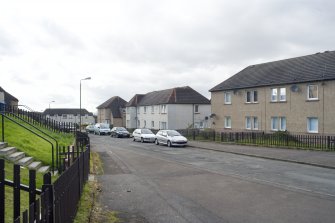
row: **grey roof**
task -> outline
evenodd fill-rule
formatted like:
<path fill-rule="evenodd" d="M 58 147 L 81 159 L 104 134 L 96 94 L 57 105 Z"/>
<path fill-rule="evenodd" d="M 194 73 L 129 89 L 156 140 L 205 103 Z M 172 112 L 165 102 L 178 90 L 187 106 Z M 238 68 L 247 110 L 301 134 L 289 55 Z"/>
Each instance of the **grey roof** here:
<path fill-rule="evenodd" d="M 135 95 L 129 102 L 126 106 L 128 107 L 135 106 L 145 106 L 163 104 L 210 104 L 210 101 L 205 97 L 190 87 L 188 86 L 184 86 L 186 87 L 177 87 L 175 88 L 158 91 L 149 92 L 149 93 L 143 95 L 139 94 Z"/>
<path fill-rule="evenodd" d="M 68 114 L 72 114 L 76 116 L 76 115 L 80 114 L 80 109 L 74 108 L 54 108 L 50 109 L 46 109 L 43 113 L 43 115 L 59 115 Z M 82 108 L 81 110 L 81 114 L 84 115 L 94 116 L 93 115 L 93 113 L 87 111 L 86 109 Z"/>
<path fill-rule="evenodd" d="M 4 100 L 7 105 L 8 102 L 8 105 L 10 101 L 14 101 L 18 102 L 18 99 L 4 90 L 1 86 L 0 88 L 0 92 L 4 92 L 4 98 L 5 96 Z"/>
<path fill-rule="evenodd" d="M 111 111 L 113 118 L 121 118 L 122 116 L 122 109 L 126 107 L 124 106 L 128 103 L 125 100 L 118 96 L 113 96 L 115 97 L 112 97 L 97 107 L 97 109 L 107 109 L 105 108 L 111 109 Z"/>
<path fill-rule="evenodd" d="M 247 88 L 266 86 L 277 85 L 300 83 L 335 79 L 335 51 L 326 51 L 323 53 L 318 53 L 311 55 L 304 56 L 282 60 L 249 66 L 223 82 L 209 90 L 210 92 L 228 90 Z"/>

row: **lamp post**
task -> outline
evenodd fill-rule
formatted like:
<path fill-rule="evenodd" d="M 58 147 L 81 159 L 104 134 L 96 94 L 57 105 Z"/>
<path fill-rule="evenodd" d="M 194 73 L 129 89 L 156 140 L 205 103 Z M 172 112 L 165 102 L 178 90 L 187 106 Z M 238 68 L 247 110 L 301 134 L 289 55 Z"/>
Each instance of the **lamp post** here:
<path fill-rule="evenodd" d="M 56 102 L 53 100 L 49 102 L 49 119 L 51 115 L 50 104 Z"/>
<path fill-rule="evenodd" d="M 82 117 L 81 108 L 81 81 L 84 80 L 91 80 L 91 77 L 86 77 L 88 78 L 81 79 L 80 82 L 80 115 L 79 119 L 80 117 L 79 122 L 79 131 L 81 131 L 81 121 Z"/>

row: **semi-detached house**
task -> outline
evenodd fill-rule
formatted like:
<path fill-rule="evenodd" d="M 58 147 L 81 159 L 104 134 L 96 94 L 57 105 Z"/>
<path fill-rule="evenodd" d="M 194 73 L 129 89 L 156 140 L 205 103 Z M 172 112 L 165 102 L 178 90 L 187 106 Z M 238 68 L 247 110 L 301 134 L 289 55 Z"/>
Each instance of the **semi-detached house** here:
<path fill-rule="evenodd" d="M 248 131 L 259 130 L 268 132 L 285 131 L 296 133 L 319 134 L 335 134 L 335 51 L 325 51 L 327 52 L 321 53 L 249 66 L 225 81 L 214 87 L 210 90 L 212 102 L 212 127 L 219 131 Z"/>
<path fill-rule="evenodd" d="M 208 123 L 211 108 L 209 100 L 205 97 L 187 85 L 186 87 L 179 87 L 157 91 L 150 92 L 146 94 L 136 94 L 126 105 L 126 128 L 139 128 L 162 129 L 175 129 L 198 128 L 203 128 L 208 127 L 209 121 Z"/>

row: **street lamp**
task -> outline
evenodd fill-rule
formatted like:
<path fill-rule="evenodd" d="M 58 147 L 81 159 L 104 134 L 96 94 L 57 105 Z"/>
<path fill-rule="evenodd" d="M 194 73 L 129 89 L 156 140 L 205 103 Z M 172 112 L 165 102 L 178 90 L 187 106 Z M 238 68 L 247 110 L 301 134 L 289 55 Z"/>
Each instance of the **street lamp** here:
<path fill-rule="evenodd" d="M 56 102 L 54 101 L 55 100 L 49 102 L 49 119 L 51 115 L 50 104 Z"/>
<path fill-rule="evenodd" d="M 86 77 L 88 78 L 81 79 L 80 82 L 80 112 L 79 127 L 79 131 L 81 131 L 81 121 L 82 117 L 81 108 L 81 81 L 84 80 L 91 80 L 91 77 Z"/>

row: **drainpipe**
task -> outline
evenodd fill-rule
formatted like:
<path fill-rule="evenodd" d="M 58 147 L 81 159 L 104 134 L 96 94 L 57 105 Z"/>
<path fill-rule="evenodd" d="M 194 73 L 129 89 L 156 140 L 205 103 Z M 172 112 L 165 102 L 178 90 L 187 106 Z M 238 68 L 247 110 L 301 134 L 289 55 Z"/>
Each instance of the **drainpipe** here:
<path fill-rule="evenodd" d="M 193 124 L 193 129 L 195 129 L 195 124 L 194 126 L 195 122 L 194 124 L 195 119 L 195 115 L 194 112 L 195 114 L 194 109 L 194 105 L 196 104 L 193 104 L 192 114 Z"/>

